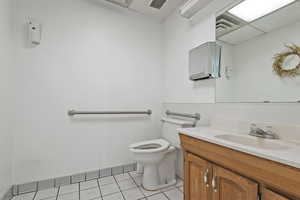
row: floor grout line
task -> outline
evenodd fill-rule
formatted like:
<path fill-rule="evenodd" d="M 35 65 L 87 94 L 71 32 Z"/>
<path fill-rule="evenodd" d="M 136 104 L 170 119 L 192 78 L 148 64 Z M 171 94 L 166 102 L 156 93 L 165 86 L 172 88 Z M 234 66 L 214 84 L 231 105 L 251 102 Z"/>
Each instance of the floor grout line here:
<path fill-rule="evenodd" d="M 78 188 L 79 192 L 78 190 L 79 200 L 81 199 L 80 195 L 81 197 L 80 192 L 81 194 L 80 189 L 80 181 L 78 184 Z"/>
<path fill-rule="evenodd" d="M 98 186 L 99 192 L 100 190 L 100 196 L 102 200 L 103 198 L 102 191 L 101 190 L 99 182 L 101 180 L 97 179 L 96 181 Z"/>
<path fill-rule="evenodd" d="M 112 172 L 112 168 L 109 168 L 110 172 L 109 171 L 109 175 L 102 177 L 101 176 L 100 170 L 96 170 L 100 172 L 97 173 L 97 177 L 91 178 L 92 179 L 87 179 L 87 172 L 84 173 L 84 178 L 82 181 L 74 182 L 73 184 L 73 178 L 72 176 L 60 177 L 51 179 L 47 179 L 47 181 L 49 180 L 53 181 L 52 186 L 39 190 L 39 185 L 40 181 L 36 181 L 36 190 L 28 192 L 20 193 L 20 185 L 15 185 L 16 191 L 17 192 L 12 191 L 12 193 L 16 193 L 12 195 L 15 196 L 17 196 L 28 193 L 32 193 L 32 192 L 45 190 L 53 188 L 58 188 L 59 186 L 70 185 L 82 182 L 84 182 L 101 178 L 113 176 Z M 68 178 L 68 183 L 66 184 L 57 184 L 57 180 L 61 178 Z M 127 172 L 125 172 L 125 168 L 123 166 L 122 171 L 123 169 L 123 174 L 130 173 L 128 172 L 132 172 L 135 170 L 131 170 Z"/>
<path fill-rule="evenodd" d="M 58 198 L 60 190 L 60 186 L 59 186 L 57 191 L 56 200 L 58 200 Z"/>
<path fill-rule="evenodd" d="M 129 173 L 131 172 L 127 172 L 123 173 L 124 177 L 116 177 L 119 175 L 114 175 L 108 176 L 106 177 L 111 177 L 111 181 L 113 181 L 113 182 L 102 185 L 104 186 L 109 185 L 116 184 L 119 190 L 119 191 L 114 192 L 106 195 L 103 195 L 100 184 L 100 180 L 101 178 L 96 179 L 88 180 L 89 181 L 95 180 L 97 185 L 97 186 L 92 185 L 86 188 L 81 191 L 81 189 L 84 186 L 80 184 L 87 182 L 87 180 L 82 181 L 74 184 L 78 184 L 78 200 L 81 200 L 81 192 L 85 190 L 96 189 L 97 187 L 100 193 L 100 196 L 90 200 L 95 200 L 100 198 L 104 200 L 104 196 L 117 195 L 115 194 L 121 193 L 123 200 L 132 200 L 130 199 L 126 199 L 124 192 L 130 190 L 136 190 L 136 192 L 139 192 L 142 197 L 137 199 L 138 200 L 146 200 L 153 196 L 158 195 L 163 195 L 168 200 L 172 200 L 170 199 L 172 198 L 168 197 L 167 192 L 173 190 L 175 190 L 181 192 L 179 193 L 184 195 L 184 192 L 179 188 L 183 188 L 183 184 L 174 187 L 169 189 L 170 190 L 164 191 L 160 190 L 153 194 L 148 194 L 146 191 L 144 194 L 143 190 L 145 190 L 142 185 L 143 184 L 138 185 L 139 178 L 143 178 L 142 177 L 141 175 L 135 176 L 136 175 Z M 61 186 L 59 186 L 58 185 L 56 194 L 55 199 L 56 200 L 60 199 Z M 128 183 L 133 185 L 127 185 L 125 182 L 124 188 L 126 189 L 122 189 L 121 186 L 122 181 L 128 181 Z M 35 191 L 33 198 L 30 200 L 38 200 L 36 196 L 39 191 Z M 70 178 L 70 182 L 72 182 L 71 176 Z M 77 191 L 73 192 L 69 192 L 72 193 L 76 193 Z M 55 181 L 53 185 L 56 185 Z M 45 200 L 49 197 L 46 197 Z M 57 187 L 52 187 L 55 188 Z M 68 194 L 70 193 L 65 193 Z M 61 194 L 64 195 L 66 194 Z M 14 195 L 17 196 L 19 195 Z M 49 198 L 50 200 L 50 195 Z"/>
<path fill-rule="evenodd" d="M 135 180 L 130 173 L 128 173 L 131 178 L 133 181 L 137 186 L 138 188 L 139 186 L 136 182 Z"/>
<path fill-rule="evenodd" d="M 113 176 L 114 175 L 110 176 L 99 178 L 99 182 L 102 182 L 100 180 L 104 178 L 113 177 Z M 107 183 L 102 185 L 100 186 L 104 186 L 113 184 L 115 183 Z M 122 182 L 121 180 L 120 182 Z M 115 181 L 116 181 L 116 180 L 115 179 Z"/>
<path fill-rule="evenodd" d="M 164 193 L 166 192 L 162 192 L 162 193 L 168 200 L 172 200 Z"/>
<path fill-rule="evenodd" d="M 32 200 L 34 200 L 37 194 L 37 191 L 36 191 Z"/>
<path fill-rule="evenodd" d="M 138 185 L 135 180 L 128 171 L 129 176 L 132 178 L 132 179 L 140 191 L 144 196 L 145 197 L 141 198 L 141 199 L 145 198 L 143 199 L 149 199 L 147 198 L 161 193 L 162 193 L 160 190 L 158 193 L 147 196 L 145 195 L 141 189 L 142 187 L 142 183 L 141 186 Z"/>
<path fill-rule="evenodd" d="M 147 199 L 150 197 L 164 193 L 160 191 L 160 192 L 144 197 Z"/>
<path fill-rule="evenodd" d="M 108 196 L 122 192 L 121 191 L 120 186 L 119 188 L 118 186 L 119 190 L 119 191 L 111 193 L 104 195 L 101 196 L 103 197 Z M 115 183 L 111 183 L 103 185 L 102 186 L 115 185 L 119 186 L 118 185 L 116 182 L 116 179 L 115 181 L 114 179 Z M 109 176 L 112 177 L 114 176 Z M 101 186 L 99 187 L 101 188 Z M 101 189 L 100 190 L 101 193 Z"/>
<path fill-rule="evenodd" d="M 38 193 L 39 189 L 39 186 L 40 182 L 37 182 L 36 185 L 36 190 Z"/>
<path fill-rule="evenodd" d="M 124 195 L 118 182 L 115 177 L 114 175 L 113 177 L 117 185 L 124 200 L 126 200 L 125 196 Z"/>
<path fill-rule="evenodd" d="M 16 195 L 13 196 L 18 196 L 28 194 L 38 192 L 36 191 L 29 191 L 31 192 L 26 192 Z"/>

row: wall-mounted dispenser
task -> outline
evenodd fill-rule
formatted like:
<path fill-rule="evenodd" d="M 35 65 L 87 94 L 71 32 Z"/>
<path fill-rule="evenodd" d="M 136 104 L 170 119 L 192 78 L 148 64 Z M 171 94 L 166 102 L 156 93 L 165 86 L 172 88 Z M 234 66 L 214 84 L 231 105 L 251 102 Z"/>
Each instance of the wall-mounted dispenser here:
<path fill-rule="evenodd" d="M 28 36 L 29 44 L 34 47 L 35 46 L 39 45 L 41 42 L 41 24 L 34 22 L 30 20 L 28 23 Z"/>
<path fill-rule="evenodd" d="M 196 81 L 197 80 L 215 78 L 219 78 L 220 76 L 221 54 L 221 46 L 219 45 L 215 42 L 208 42 L 206 43 L 201 45 L 189 51 L 189 72 L 190 80 Z"/>

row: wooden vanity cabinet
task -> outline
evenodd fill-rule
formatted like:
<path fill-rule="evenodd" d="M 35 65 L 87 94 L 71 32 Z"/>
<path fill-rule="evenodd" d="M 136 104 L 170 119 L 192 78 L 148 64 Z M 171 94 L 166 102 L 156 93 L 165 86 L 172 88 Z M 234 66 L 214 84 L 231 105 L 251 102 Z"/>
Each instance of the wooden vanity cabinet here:
<path fill-rule="evenodd" d="M 291 200 L 287 198 L 268 189 L 264 189 L 263 194 L 263 200 Z"/>
<path fill-rule="evenodd" d="M 212 171 L 212 166 L 209 162 L 191 154 L 186 154 L 185 159 L 185 165 L 184 163 L 185 169 L 185 185 L 184 189 L 186 191 L 184 192 L 186 196 L 185 199 L 194 200 L 206 200 L 211 199 L 211 192 L 210 183 L 212 175 L 211 173 Z"/>
<path fill-rule="evenodd" d="M 213 196 L 212 200 L 257 200 L 258 198 L 258 184 L 246 178 L 234 173 L 219 166 L 215 165 L 213 165 L 212 192 Z"/>
<path fill-rule="evenodd" d="M 247 179 L 221 167 L 213 164 L 190 153 L 185 153 L 185 200 L 257 200 L 258 196 L 258 184 Z"/>
<path fill-rule="evenodd" d="M 273 200 L 300 200 L 300 169 L 285 165 L 248 154 L 225 147 L 181 134 L 180 136 L 182 148 L 185 150 L 184 158 L 185 183 L 184 181 L 185 200 Z"/>

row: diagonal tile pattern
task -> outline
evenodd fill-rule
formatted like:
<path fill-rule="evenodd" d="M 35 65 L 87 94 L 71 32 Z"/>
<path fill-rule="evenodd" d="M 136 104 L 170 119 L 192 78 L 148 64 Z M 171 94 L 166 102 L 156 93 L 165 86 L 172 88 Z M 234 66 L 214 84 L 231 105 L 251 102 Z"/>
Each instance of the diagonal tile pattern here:
<path fill-rule="evenodd" d="M 80 190 L 84 190 L 92 188 L 96 188 L 98 187 L 98 183 L 96 179 L 94 180 L 87 181 L 83 182 L 80 182 Z"/>
<path fill-rule="evenodd" d="M 141 184 L 142 182 L 142 176 L 135 172 L 129 172 L 127 173 L 105 177 L 98 179 L 89 180 L 69 185 L 61 186 L 56 187 L 58 188 L 52 188 L 45 190 L 41 190 L 37 192 L 29 193 L 16 196 L 11 200 L 183 200 L 183 181 L 179 178 L 176 185 L 171 187 L 165 188 L 161 190 L 155 191 L 148 191 L 142 188 Z"/>
<path fill-rule="evenodd" d="M 36 193 L 35 200 L 42 200 L 50 198 L 54 198 L 55 196 L 55 199 L 58 193 L 58 188 L 50 188 L 52 189 L 41 190 Z"/>

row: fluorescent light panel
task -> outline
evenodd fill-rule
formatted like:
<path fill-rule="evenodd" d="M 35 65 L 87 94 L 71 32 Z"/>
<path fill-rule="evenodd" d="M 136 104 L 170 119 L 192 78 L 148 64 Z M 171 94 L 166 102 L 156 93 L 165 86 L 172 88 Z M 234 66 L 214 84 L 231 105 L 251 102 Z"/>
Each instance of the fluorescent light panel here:
<path fill-rule="evenodd" d="M 297 0 L 244 0 L 244 1 L 234 7 L 228 11 L 230 13 L 248 22 L 252 21 L 268 14 L 291 3 Z"/>

